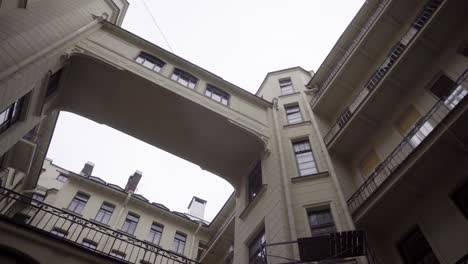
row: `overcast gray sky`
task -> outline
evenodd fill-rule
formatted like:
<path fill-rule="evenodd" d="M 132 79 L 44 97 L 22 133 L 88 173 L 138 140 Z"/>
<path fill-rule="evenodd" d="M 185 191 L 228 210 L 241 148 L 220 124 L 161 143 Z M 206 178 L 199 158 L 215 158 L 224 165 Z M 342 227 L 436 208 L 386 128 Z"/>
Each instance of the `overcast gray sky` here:
<path fill-rule="evenodd" d="M 308 70 L 316 70 L 365 0 L 241 0 L 233 1 L 211 0 L 173 0 L 169 1 L 151 0 L 130 0 L 130 7 L 122 26 L 129 31 L 184 58 L 251 92 L 256 92 L 267 72 L 295 66 L 300 66 Z M 109 182 L 124 186 L 128 177 L 136 170 L 140 170 L 144 173 L 137 192 L 142 194 L 150 200 L 164 204 L 172 210 L 185 212 L 193 194 L 208 201 L 205 218 L 210 221 L 220 209 L 234 189 L 230 184 L 215 175 L 202 170 L 197 166 L 111 128 L 69 113 L 62 112 L 59 119 L 47 156 L 56 164 L 70 170 L 79 172 L 86 161 L 93 161 L 96 165 L 93 174 Z M 168 40 L 170 47 L 165 42 L 142 1 L 144 1 Z"/>

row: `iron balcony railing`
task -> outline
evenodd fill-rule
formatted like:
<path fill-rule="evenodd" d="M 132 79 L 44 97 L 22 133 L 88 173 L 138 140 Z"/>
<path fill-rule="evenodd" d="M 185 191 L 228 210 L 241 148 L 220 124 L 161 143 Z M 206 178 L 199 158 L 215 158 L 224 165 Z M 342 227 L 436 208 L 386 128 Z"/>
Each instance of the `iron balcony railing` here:
<path fill-rule="evenodd" d="M 427 4 L 423 8 L 410 27 L 400 41 L 396 43 L 384 60 L 381 65 L 366 83 L 359 93 L 349 106 L 342 112 L 338 119 L 326 135 L 325 135 L 324 140 L 327 146 L 329 145 L 342 129 L 349 121 L 356 112 L 357 110 L 370 95 L 375 88 L 379 85 L 400 58 L 403 53 L 410 44 L 415 40 L 417 35 L 427 23 L 441 5 L 444 0 L 429 0 Z"/>
<path fill-rule="evenodd" d="M 316 96 L 314 97 L 316 101 L 324 91 L 325 89 L 343 66 L 353 52 L 369 30 L 383 11 L 385 7 L 391 0 L 380 0 L 380 2 L 375 10 L 361 30 L 354 39 L 349 46 L 345 53 L 337 63 L 326 79 L 322 84 L 317 92 Z"/>
<path fill-rule="evenodd" d="M 173 252 L 165 250 L 157 246 L 144 241 L 139 240 L 132 236 L 109 228 L 105 226 L 44 203 L 36 201 L 29 197 L 2 187 L 0 189 L 0 218 L 10 221 L 32 230 L 79 247 L 85 250 L 93 251 L 97 254 L 117 260 L 125 263 L 144 264 L 177 264 L 181 263 L 188 264 L 199 264 L 199 263 Z"/>
<path fill-rule="evenodd" d="M 458 85 L 447 99 L 438 101 L 426 114 L 417 121 L 410 131 L 399 144 L 384 161 L 380 163 L 351 197 L 347 201 L 348 206 L 352 212 L 359 208 L 397 169 L 407 158 L 426 138 L 458 104 L 463 104 L 467 99 L 468 89 L 462 85 L 464 80 L 468 79 L 468 71 L 457 81 Z"/>

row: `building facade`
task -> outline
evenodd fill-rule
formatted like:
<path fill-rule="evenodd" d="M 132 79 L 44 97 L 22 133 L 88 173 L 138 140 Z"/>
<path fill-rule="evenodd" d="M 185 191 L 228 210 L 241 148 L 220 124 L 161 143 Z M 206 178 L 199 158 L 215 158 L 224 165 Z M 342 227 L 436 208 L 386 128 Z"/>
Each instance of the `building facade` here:
<path fill-rule="evenodd" d="M 161 211 L 164 227 L 171 226 L 162 249 L 173 250 L 178 228 L 187 237 L 184 258 L 195 259 L 199 241 L 203 241 L 198 259 L 203 263 L 291 263 L 316 261 L 360 263 L 455 263 L 467 258 L 468 173 L 467 120 L 468 19 L 465 15 L 468 3 L 462 0 L 374 0 L 366 1 L 316 73 L 297 67 L 268 73 L 257 93 L 252 94 L 193 64 L 120 28 L 128 2 L 116 0 L 60 0 L 0 1 L 0 85 L 1 99 L 0 152 L 2 156 L 2 216 L 0 245 L 8 259 L 19 258 L 31 263 L 62 263 L 65 259 L 73 263 L 110 263 L 117 261 L 158 263 L 161 259 L 148 259 L 121 249 L 113 255 L 114 247 L 105 245 L 103 250 L 88 250 L 68 235 L 59 239 L 50 227 L 39 230 L 32 224 L 35 212 L 49 203 L 59 210 L 61 220 L 75 215 L 66 211 L 76 197 L 76 207 L 88 196 L 79 194 L 76 186 L 92 185 L 115 194 L 109 203 L 122 210 L 122 217 L 111 218 L 105 233 L 114 240 L 124 241 L 144 254 L 161 254 L 158 249 L 139 242 L 146 234 L 138 224 L 135 230 L 137 240 L 110 234 L 124 227 L 127 204 L 140 210 L 127 220 L 156 218 Z M 63 196 L 52 195 L 43 202 L 34 200 L 46 153 L 59 111 L 68 111 L 112 127 L 196 164 L 230 182 L 236 191 L 215 219 L 209 224 L 191 219 L 154 207 L 130 191 L 118 191 L 108 184 L 77 175 L 61 188 L 42 186 Z M 91 221 L 103 206 L 101 197 L 80 221 Z M 173 257 L 169 258 L 175 263 L 186 263 Z"/>

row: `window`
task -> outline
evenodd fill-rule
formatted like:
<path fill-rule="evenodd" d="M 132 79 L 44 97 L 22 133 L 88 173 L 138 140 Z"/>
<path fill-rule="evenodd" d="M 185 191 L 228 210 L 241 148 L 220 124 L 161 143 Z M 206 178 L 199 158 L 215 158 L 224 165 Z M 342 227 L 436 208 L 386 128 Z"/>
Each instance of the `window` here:
<path fill-rule="evenodd" d="M 148 237 L 148 241 L 154 244 L 159 245 L 164 227 L 162 225 L 155 223 L 153 223 L 150 230 Z"/>
<path fill-rule="evenodd" d="M 330 211 L 330 209 L 325 209 L 323 210 L 312 210 L 308 212 L 308 218 L 312 236 L 317 236 L 326 235 L 328 234 L 336 231 L 335 226 L 332 215 Z"/>
<path fill-rule="evenodd" d="M 215 101 L 227 106 L 229 102 L 230 95 L 227 93 L 213 86 L 208 84 L 206 89 L 205 92 L 205 96 L 209 97 Z"/>
<path fill-rule="evenodd" d="M 60 175 L 56 178 L 58 181 L 64 182 L 64 183 L 68 181 L 68 177 L 62 174 L 58 174 Z"/>
<path fill-rule="evenodd" d="M 293 84 L 292 83 L 291 78 L 284 78 L 279 80 L 279 84 L 281 93 L 281 95 L 286 95 L 290 94 L 294 92 Z"/>
<path fill-rule="evenodd" d="M 173 251 L 177 253 L 182 254 L 184 253 L 185 244 L 186 240 L 186 235 L 178 232 L 177 231 L 174 238 Z"/>
<path fill-rule="evenodd" d="M 135 231 L 139 220 L 139 216 L 130 212 L 129 212 L 122 227 L 122 231 L 127 233 L 133 235 Z"/>
<path fill-rule="evenodd" d="M 372 150 L 366 154 L 362 159 L 359 165 L 362 176 L 368 176 L 377 166 L 380 162 L 380 160 L 378 156 L 374 150 Z"/>
<path fill-rule="evenodd" d="M 265 231 L 263 230 L 250 242 L 249 247 L 249 264 L 261 264 L 266 263 L 266 261 L 263 250 L 263 246 L 266 242 L 265 237 Z"/>
<path fill-rule="evenodd" d="M 425 238 L 419 227 L 416 227 L 407 234 L 401 241 L 398 245 L 399 250 L 401 255 L 403 259 L 406 264 L 438 264 L 439 262 L 433 252 L 428 242 Z"/>
<path fill-rule="evenodd" d="M 62 69 L 59 70 L 50 76 L 49 80 L 48 80 L 46 92 L 46 97 L 48 97 L 52 94 L 58 89 L 59 83 L 61 77 L 62 71 Z"/>
<path fill-rule="evenodd" d="M 165 63 L 161 60 L 147 53 L 143 52 L 141 52 L 137 57 L 135 60 L 137 63 L 141 64 L 147 68 L 156 72 L 160 72 L 163 67 L 164 67 Z"/>
<path fill-rule="evenodd" d="M 59 228 L 54 227 L 51 232 L 53 234 L 60 237 L 66 237 L 68 233 L 68 232 Z"/>
<path fill-rule="evenodd" d="M 42 203 L 45 199 L 45 195 L 44 195 L 37 193 L 33 193 L 32 199 L 32 203 L 38 205 L 36 204 Z"/>
<path fill-rule="evenodd" d="M 251 201 L 257 196 L 260 191 L 262 187 L 262 175 L 261 162 L 259 161 L 251 172 L 249 176 L 248 188 L 249 192 L 249 201 Z"/>
<path fill-rule="evenodd" d="M 105 202 L 104 201 L 95 218 L 95 220 L 104 224 L 108 224 L 113 213 L 115 206 L 109 203 Z"/>
<path fill-rule="evenodd" d="M 310 144 L 308 140 L 303 140 L 305 141 L 301 141 L 293 143 L 293 147 L 294 151 L 295 154 L 300 176 L 310 175 L 314 174 L 318 172 L 317 166 L 314 159 Z"/>
<path fill-rule="evenodd" d="M 95 249 L 97 248 L 97 243 L 91 240 L 85 239 L 83 239 L 82 244 L 83 246 L 88 248 Z"/>
<path fill-rule="evenodd" d="M 176 68 L 173 73 L 171 77 L 171 79 L 177 82 L 182 85 L 187 87 L 191 89 L 194 89 L 198 81 L 198 79 L 192 75 L 188 73 Z"/>
<path fill-rule="evenodd" d="M 289 106 L 285 107 L 287 118 L 288 124 L 294 124 L 301 123 L 303 120 L 300 110 L 299 105 L 292 105 L 294 106 Z"/>
<path fill-rule="evenodd" d="M 125 259 L 126 255 L 125 253 L 119 251 L 114 249 L 114 251 L 113 249 L 110 253 L 110 255 L 118 259 Z"/>
<path fill-rule="evenodd" d="M 468 182 L 467 182 L 453 193 L 451 197 L 454 202 L 457 206 L 468 219 Z"/>
<path fill-rule="evenodd" d="M 441 75 L 434 83 L 430 89 L 431 92 L 441 100 L 446 100 L 456 87 L 456 83 L 448 77 L 445 75 Z"/>
<path fill-rule="evenodd" d="M 8 128 L 19 120 L 23 105 L 25 96 L 23 96 L 23 97 L 17 100 L 12 104 L 2 111 L 0 113 L 0 133 L 4 132 Z"/>
<path fill-rule="evenodd" d="M 80 215 L 85 206 L 89 198 L 89 195 L 79 192 L 78 192 L 72 200 L 69 205 L 67 209 L 74 212 Z"/>

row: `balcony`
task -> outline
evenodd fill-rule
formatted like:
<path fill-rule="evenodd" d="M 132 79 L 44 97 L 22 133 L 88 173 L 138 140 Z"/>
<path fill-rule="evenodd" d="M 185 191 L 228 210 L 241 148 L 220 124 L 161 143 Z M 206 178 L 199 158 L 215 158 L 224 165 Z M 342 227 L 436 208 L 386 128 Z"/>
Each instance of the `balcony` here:
<path fill-rule="evenodd" d="M 41 235 L 49 237 L 78 248 L 78 250 L 85 250 L 96 255 L 120 262 L 136 264 L 174 263 L 197 264 L 199 263 L 180 255 L 163 249 L 156 246 L 140 240 L 132 236 L 109 228 L 47 204 L 33 200 L 29 197 L 4 188 L 0 186 L 0 219 L 11 223 L 15 225 L 19 228 L 24 228 Z"/>
<path fill-rule="evenodd" d="M 457 81 L 458 85 L 447 99 L 438 101 L 427 113 L 416 122 L 410 131 L 397 146 L 387 157 L 384 161 L 380 163 L 351 197 L 347 201 L 348 206 L 353 214 L 360 209 L 384 185 L 388 183 L 389 179 L 394 178 L 402 164 L 427 141 L 434 132 L 447 126 L 446 120 L 450 117 L 451 113 L 461 108 L 466 107 L 468 89 L 461 84 L 468 78 L 468 71 Z"/>
<path fill-rule="evenodd" d="M 403 36 L 393 47 L 377 69 L 365 83 L 364 87 L 360 91 L 345 110 L 341 113 L 336 121 L 324 137 L 324 141 L 328 147 L 348 125 L 350 121 L 362 107 L 365 103 L 375 92 L 381 85 L 395 67 L 404 56 L 409 49 L 413 45 L 415 41 L 437 12 L 443 5 L 444 1 L 440 0 L 430 0 L 422 9 L 419 14 L 413 22 L 410 27 Z"/>

